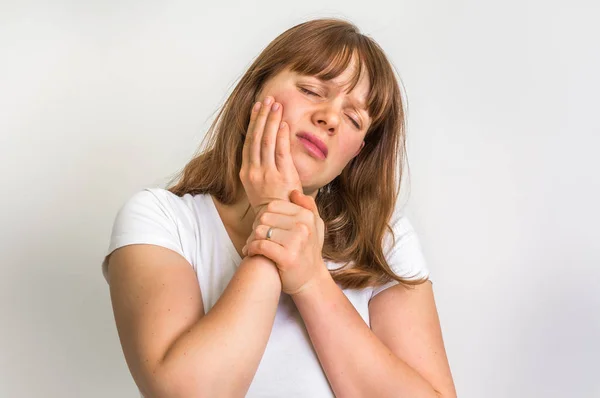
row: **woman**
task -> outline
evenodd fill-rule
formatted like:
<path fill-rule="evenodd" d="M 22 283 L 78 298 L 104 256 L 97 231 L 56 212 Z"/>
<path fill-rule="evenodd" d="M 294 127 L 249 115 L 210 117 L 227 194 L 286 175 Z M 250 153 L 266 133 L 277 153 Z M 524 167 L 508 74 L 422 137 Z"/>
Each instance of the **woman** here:
<path fill-rule="evenodd" d="M 414 230 L 395 202 L 399 188 L 397 162 L 404 160 L 404 107 L 393 69 L 379 46 L 350 23 L 335 19 L 318 19 L 298 25 L 278 36 L 258 57 L 235 88 L 209 130 L 210 144 L 185 167 L 177 183 L 168 189 L 145 189 L 130 198 L 117 215 L 102 272 L 108 281 L 116 323 L 126 362 L 143 397 L 455 397 L 455 391 L 445 351 L 428 271 Z"/>

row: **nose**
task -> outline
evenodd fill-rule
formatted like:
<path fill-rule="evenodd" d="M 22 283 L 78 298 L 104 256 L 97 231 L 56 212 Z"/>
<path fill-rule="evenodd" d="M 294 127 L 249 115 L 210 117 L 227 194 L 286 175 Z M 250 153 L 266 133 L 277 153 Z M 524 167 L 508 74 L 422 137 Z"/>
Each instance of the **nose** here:
<path fill-rule="evenodd" d="M 328 134 L 336 134 L 340 121 L 340 116 L 341 109 L 334 104 L 329 102 L 321 105 L 323 106 L 315 113 L 314 117 L 317 124 L 320 127 L 327 130 Z"/>

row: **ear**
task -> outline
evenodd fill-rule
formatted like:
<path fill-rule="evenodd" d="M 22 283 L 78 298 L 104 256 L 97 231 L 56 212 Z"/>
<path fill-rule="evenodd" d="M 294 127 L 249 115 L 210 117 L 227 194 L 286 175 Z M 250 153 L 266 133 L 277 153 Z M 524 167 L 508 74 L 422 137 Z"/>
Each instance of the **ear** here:
<path fill-rule="evenodd" d="M 365 144 L 364 139 L 361 144 L 361 145 L 357 151 L 354 155 L 353 157 L 356 157 L 362 149 L 363 148 Z"/>

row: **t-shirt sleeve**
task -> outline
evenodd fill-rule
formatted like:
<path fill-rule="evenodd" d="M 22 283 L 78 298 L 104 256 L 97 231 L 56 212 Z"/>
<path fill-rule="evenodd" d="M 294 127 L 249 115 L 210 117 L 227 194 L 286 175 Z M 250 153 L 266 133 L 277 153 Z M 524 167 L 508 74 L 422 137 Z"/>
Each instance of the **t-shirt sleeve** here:
<path fill-rule="evenodd" d="M 419 239 L 412 225 L 408 219 L 404 214 L 399 214 L 390 225 L 394 232 L 396 244 L 388 233 L 389 241 L 386 251 L 384 252 L 386 260 L 394 274 L 405 279 L 411 280 L 415 280 L 423 278 L 429 279 L 430 273 Z M 379 286 L 373 288 L 372 298 L 384 290 L 399 283 L 398 281 L 393 280 L 383 285 Z"/>
<path fill-rule="evenodd" d="M 146 189 L 136 193 L 120 208 L 115 218 L 107 252 L 102 263 L 102 271 L 104 278 L 108 283 L 108 259 L 111 253 L 118 248 L 134 244 L 151 244 L 161 246 L 172 250 L 184 256 L 183 250 L 174 212 L 166 196 L 159 190 L 153 189 Z"/>

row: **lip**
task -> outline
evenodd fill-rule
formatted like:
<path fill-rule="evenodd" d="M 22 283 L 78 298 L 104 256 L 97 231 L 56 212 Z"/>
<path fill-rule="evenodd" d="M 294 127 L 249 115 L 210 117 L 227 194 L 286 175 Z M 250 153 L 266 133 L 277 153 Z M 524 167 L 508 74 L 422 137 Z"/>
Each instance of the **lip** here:
<path fill-rule="evenodd" d="M 303 131 L 300 132 L 296 134 L 299 138 L 303 138 L 309 141 L 314 144 L 317 148 L 319 148 L 325 157 L 326 158 L 328 154 L 328 149 L 325 143 L 315 136 L 307 132 Z"/>

